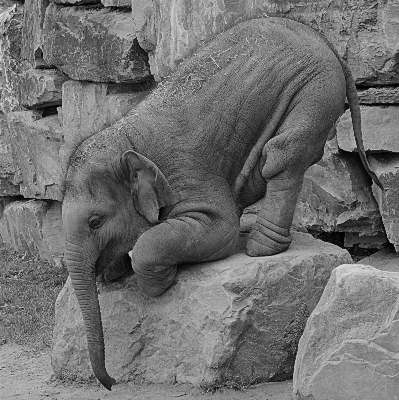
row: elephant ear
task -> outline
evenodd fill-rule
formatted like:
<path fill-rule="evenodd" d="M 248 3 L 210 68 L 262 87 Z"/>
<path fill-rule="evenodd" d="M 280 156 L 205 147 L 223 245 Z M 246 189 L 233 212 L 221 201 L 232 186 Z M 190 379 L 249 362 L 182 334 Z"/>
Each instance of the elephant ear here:
<path fill-rule="evenodd" d="M 159 222 L 159 210 L 163 207 L 174 204 L 174 197 L 170 186 L 165 177 L 156 165 L 151 161 L 142 155 L 132 150 L 124 152 L 122 159 L 122 164 L 127 172 L 130 183 L 131 192 L 136 210 L 142 215 L 147 218 L 149 222 L 154 223 Z"/>

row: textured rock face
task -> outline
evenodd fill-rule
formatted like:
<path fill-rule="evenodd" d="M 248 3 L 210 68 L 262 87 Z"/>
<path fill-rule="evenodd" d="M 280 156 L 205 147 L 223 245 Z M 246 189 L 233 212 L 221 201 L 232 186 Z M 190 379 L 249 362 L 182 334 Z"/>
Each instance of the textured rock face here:
<path fill-rule="evenodd" d="M 363 142 L 366 152 L 399 152 L 398 128 L 399 110 L 399 106 L 375 106 L 371 107 L 361 106 Z M 345 151 L 352 152 L 358 151 L 353 133 L 352 122 L 349 110 L 344 113 L 337 126 L 337 135 L 339 148 Z"/>
<path fill-rule="evenodd" d="M 100 0 L 54 0 L 54 3 L 62 5 L 82 5 L 95 4 L 99 4 L 100 2 Z"/>
<path fill-rule="evenodd" d="M 303 186 L 296 209 L 294 220 L 294 226 L 298 228 L 309 228 L 317 231 L 334 232 L 345 232 L 363 235 L 373 236 L 382 234 L 384 229 L 378 207 L 372 193 L 369 178 L 365 176 L 364 169 L 359 159 L 349 154 L 339 154 L 335 139 L 327 142 L 322 160 L 308 169 L 305 175 Z"/>
<path fill-rule="evenodd" d="M 18 88 L 19 92 L 19 101 L 22 106 L 29 108 L 41 108 L 60 105 L 62 104 L 61 88 L 63 83 L 67 81 L 68 78 L 58 70 L 45 70 L 29 69 L 19 76 Z"/>
<path fill-rule="evenodd" d="M 20 190 L 19 185 L 15 184 L 15 179 L 16 169 L 13 158 L 11 144 L 9 139 L 8 130 L 7 124 L 4 115 L 0 115 L 0 196 L 15 196 L 20 194 Z"/>
<path fill-rule="evenodd" d="M 3 242 L 11 244 L 15 250 L 22 254 L 26 253 L 33 257 L 37 256 L 48 260 L 59 261 L 63 253 L 64 243 L 62 237 L 62 232 L 61 213 L 61 205 L 57 202 L 47 202 L 39 200 L 31 200 L 27 201 L 17 201 L 11 202 L 5 206 L 0 221 L 0 232 Z"/>
<path fill-rule="evenodd" d="M 14 178 L 20 185 L 20 190 L 21 194 L 28 198 L 38 198 L 62 200 L 62 177 L 59 156 L 59 150 L 63 139 L 58 118 L 56 114 L 46 118 L 41 118 L 41 114 L 34 111 L 22 111 L 8 114 L 7 119 L 9 130 L 9 135 L 12 146 L 14 159 L 19 168 L 19 175 Z"/>
<path fill-rule="evenodd" d="M 385 87 L 373 87 L 361 90 L 358 90 L 358 96 L 360 104 L 399 104 L 399 87 L 393 87 L 387 86 Z"/>
<path fill-rule="evenodd" d="M 388 249 L 383 249 L 367 257 L 362 259 L 359 263 L 373 267 L 384 271 L 395 272 L 399 272 L 399 256 L 397 253 L 393 252 Z"/>
<path fill-rule="evenodd" d="M 98 84 L 86 82 L 79 82 L 70 80 L 63 85 L 62 92 L 63 103 L 61 112 L 62 116 L 62 126 L 65 141 L 60 152 L 62 160 L 62 167 L 66 168 L 66 163 L 72 151 L 87 138 L 114 123 L 127 114 L 130 110 L 147 96 L 151 87 L 151 83 L 146 83 L 141 85 L 137 85 Z"/>
<path fill-rule="evenodd" d="M 19 75 L 22 70 L 21 49 L 22 16 L 23 10 L 21 5 L 14 4 L 13 6 L 6 9 L 0 15 L 0 73 L 1 77 L 0 94 L 0 112 L 5 113 L 15 110 L 20 109 L 19 105 L 17 85 Z"/>
<path fill-rule="evenodd" d="M 132 1 L 130 0 L 101 0 L 101 3 L 106 7 L 124 7 L 131 8 L 131 5 Z"/>
<path fill-rule="evenodd" d="M 66 74 L 72 79 L 99 82 L 134 82 L 142 80 L 150 75 L 147 59 L 147 55 L 138 44 L 133 29 L 133 21 L 130 11 L 122 12 L 117 12 L 107 8 L 101 9 L 94 7 L 65 7 L 54 4 L 50 4 L 46 11 L 43 32 L 44 41 L 43 46 L 43 58 L 46 63 L 54 65 Z"/>
<path fill-rule="evenodd" d="M 175 68 L 176 64 L 195 50 L 203 42 L 207 41 L 236 22 L 264 15 L 285 16 L 303 21 L 325 34 L 336 47 L 341 55 L 347 55 L 349 66 L 359 84 L 387 84 L 397 82 L 399 78 L 395 62 L 398 51 L 396 45 L 398 30 L 399 11 L 395 0 L 380 0 L 366 3 L 362 0 L 338 1 L 331 0 L 313 1 L 303 1 L 290 0 L 286 1 L 274 0 L 266 2 L 262 0 L 240 0 L 236 1 L 218 0 L 185 1 L 179 0 L 168 1 L 156 0 L 132 0 L 132 9 L 137 36 L 140 44 L 144 49 L 150 51 L 150 62 L 152 71 L 158 79 L 166 76 Z"/>
<path fill-rule="evenodd" d="M 63 258 L 65 247 L 64 237 L 63 233 L 62 214 L 62 203 L 57 201 L 50 201 L 48 207 L 45 218 L 42 225 L 42 233 L 44 241 L 48 248 L 52 257 L 53 261 L 57 263 L 61 263 Z"/>
<path fill-rule="evenodd" d="M 24 7 L 24 15 L 22 31 L 21 46 L 21 57 L 24 63 L 24 67 L 26 70 L 38 66 L 43 66 L 44 64 L 42 51 L 43 45 L 43 40 L 42 33 L 45 11 L 49 4 L 49 0 L 25 0 Z"/>
<path fill-rule="evenodd" d="M 120 282 L 99 285 L 100 303 L 105 336 L 107 364 L 110 374 L 119 380 L 136 379 L 151 382 L 190 382 L 194 384 L 208 384 L 232 379 L 238 382 L 279 380 L 289 377 L 292 373 L 297 341 L 301 334 L 308 314 L 313 310 L 330 275 L 332 268 L 350 260 L 349 254 L 336 246 L 313 239 L 309 234 L 295 234 L 293 244 L 287 252 L 277 256 L 253 258 L 246 256 L 241 248 L 239 253 L 222 261 L 186 267 L 180 271 L 177 283 L 159 298 L 149 298 L 142 295 L 137 288 L 134 274 Z M 70 376 L 86 379 L 91 375 L 82 318 L 69 280 L 56 301 L 56 323 L 53 340 L 52 364 L 56 375 Z"/>
<path fill-rule="evenodd" d="M 391 400 L 397 398 L 399 391 L 399 346 L 397 338 L 399 334 L 399 268 L 394 272 L 380 271 L 370 266 L 358 265 L 342 265 L 334 270 L 319 302 L 309 319 L 299 345 L 294 374 L 294 399 L 333 400 Z"/>
<path fill-rule="evenodd" d="M 398 212 L 399 208 L 399 154 L 386 154 L 376 154 L 369 157 L 370 161 L 370 165 L 381 181 L 384 187 L 384 191 L 374 185 L 373 186 L 373 192 L 378 204 L 388 239 L 395 247 L 396 251 L 399 251 L 399 216 Z"/>

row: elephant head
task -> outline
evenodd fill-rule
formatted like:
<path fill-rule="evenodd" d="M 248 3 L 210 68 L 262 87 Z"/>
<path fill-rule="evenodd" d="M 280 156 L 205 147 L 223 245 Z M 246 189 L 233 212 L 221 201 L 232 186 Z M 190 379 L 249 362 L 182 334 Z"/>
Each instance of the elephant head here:
<path fill-rule="evenodd" d="M 91 363 L 95 376 L 109 390 L 115 380 L 108 375 L 105 366 L 103 331 L 95 277 L 105 269 L 130 264 L 130 258 L 128 254 L 141 234 L 159 222 L 159 213 L 162 208 L 173 203 L 173 196 L 166 178 L 150 160 L 132 150 L 124 152 L 110 148 L 100 149 L 100 154 L 91 151 L 89 145 L 81 145 L 71 159 L 68 168 L 63 206 L 63 220 L 66 242 L 65 258 L 72 284 L 77 297 L 84 320 Z"/>

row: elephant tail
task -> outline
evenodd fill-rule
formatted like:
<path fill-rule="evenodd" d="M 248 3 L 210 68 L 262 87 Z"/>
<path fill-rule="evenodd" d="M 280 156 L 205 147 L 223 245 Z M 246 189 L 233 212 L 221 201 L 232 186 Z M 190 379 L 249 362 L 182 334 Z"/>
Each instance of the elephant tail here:
<path fill-rule="evenodd" d="M 366 154 L 364 147 L 361 128 L 361 115 L 357 92 L 355 84 L 351 73 L 345 62 L 339 57 L 339 60 L 343 69 L 346 81 L 346 94 L 351 114 L 353 128 L 355 140 L 362 163 L 366 171 L 375 183 L 384 191 L 384 188 L 381 182 L 374 172 L 371 169 Z"/>
<path fill-rule="evenodd" d="M 360 107 L 355 84 L 353 77 L 346 63 L 338 53 L 334 47 L 323 34 L 319 32 L 320 35 L 331 50 L 335 55 L 340 63 L 343 70 L 346 82 L 346 95 L 350 109 L 355 140 L 359 155 L 362 163 L 366 171 L 373 181 L 383 190 L 385 190 L 381 182 L 374 172 L 372 171 L 366 155 L 362 136 L 361 123 L 361 116 Z"/>

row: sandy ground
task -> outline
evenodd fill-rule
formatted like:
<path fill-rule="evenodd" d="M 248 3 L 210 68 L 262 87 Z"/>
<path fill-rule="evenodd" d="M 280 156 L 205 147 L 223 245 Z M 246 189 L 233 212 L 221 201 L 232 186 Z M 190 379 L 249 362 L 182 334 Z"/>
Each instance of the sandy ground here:
<path fill-rule="evenodd" d="M 24 347 L 12 344 L 5 344 L 0 346 L 0 399 L 38 400 L 99 400 L 103 399 L 112 400 L 166 400 L 170 399 L 223 400 L 291 400 L 292 382 L 264 384 L 257 385 L 242 391 L 236 391 L 232 389 L 219 390 L 214 393 L 205 393 L 200 389 L 185 385 L 166 386 L 158 385 L 137 385 L 125 383 L 115 385 L 110 392 L 95 384 L 83 384 L 59 381 L 54 379 L 50 363 L 50 352 L 38 353 Z"/>

